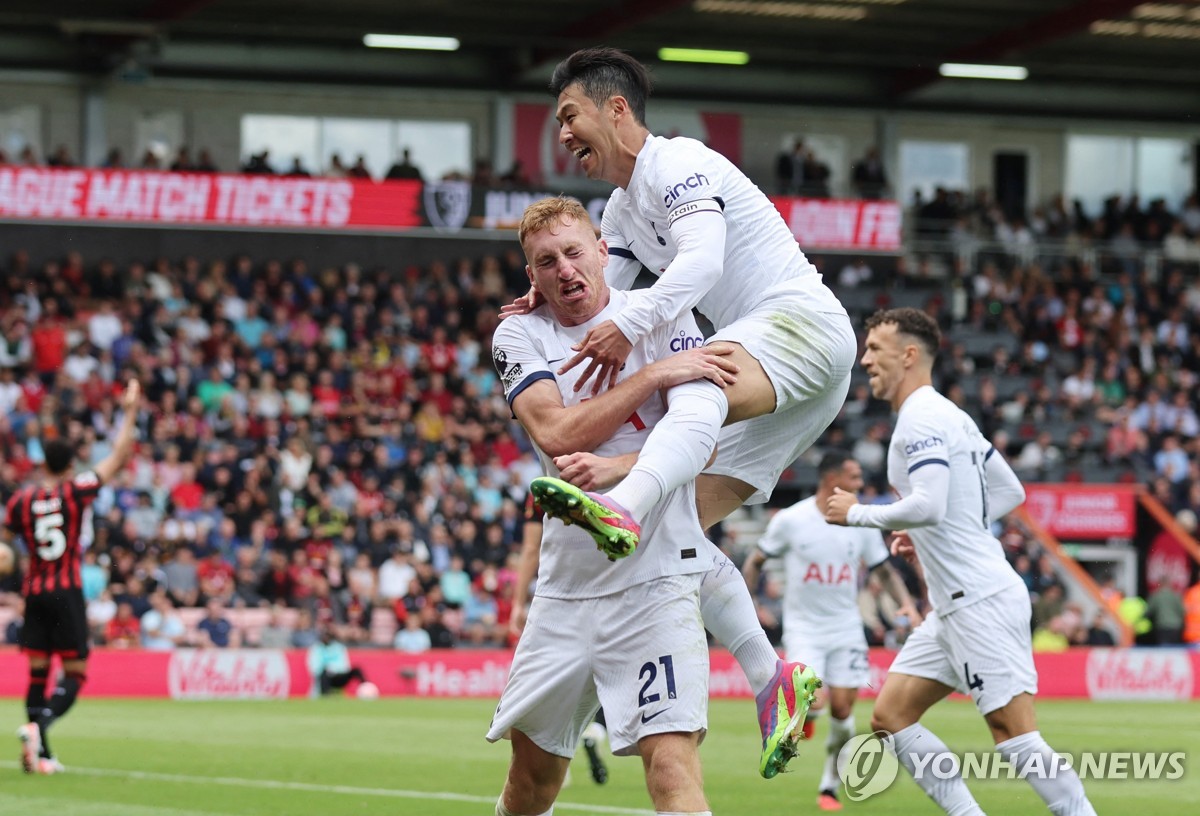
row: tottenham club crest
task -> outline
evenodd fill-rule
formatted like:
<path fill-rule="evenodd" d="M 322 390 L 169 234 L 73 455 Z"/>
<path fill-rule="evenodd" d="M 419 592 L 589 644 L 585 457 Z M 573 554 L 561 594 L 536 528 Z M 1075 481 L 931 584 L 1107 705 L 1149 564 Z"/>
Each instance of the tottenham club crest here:
<path fill-rule="evenodd" d="M 464 226 L 470 213 L 471 197 L 471 184 L 465 180 L 444 182 L 428 183 L 424 185 L 424 201 L 426 217 L 431 225 L 441 231 L 456 232 Z"/>

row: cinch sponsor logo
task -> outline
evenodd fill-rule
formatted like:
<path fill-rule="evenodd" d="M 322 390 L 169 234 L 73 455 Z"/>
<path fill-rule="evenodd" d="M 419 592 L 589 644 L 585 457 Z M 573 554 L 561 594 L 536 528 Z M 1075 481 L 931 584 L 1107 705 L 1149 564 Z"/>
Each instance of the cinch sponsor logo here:
<path fill-rule="evenodd" d="M 926 450 L 933 447 L 944 445 L 944 441 L 940 437 L 932 436 L 925 439 L 906 445 L 905 450 L 906 455 L 911 455 L 918 452 Z"/>
<path fill-rule="evenodd" d="M 704 342 L 703 336 L 687 336 L 685 333 L 681 332 L 679 337 L 673 338 L 670 343 L 670 351 L 677 352 L 687 350 L 702 346 Z"/>
<path fill-rule="evenodd" d="M 688 189 L 694 189 L 708 184 L 707 178 L 703 174 L 697 173 L 688 177 L 681 182 L 667 187 L 664 199 L 664 204 L 669 205 L 676 200 Z"/>

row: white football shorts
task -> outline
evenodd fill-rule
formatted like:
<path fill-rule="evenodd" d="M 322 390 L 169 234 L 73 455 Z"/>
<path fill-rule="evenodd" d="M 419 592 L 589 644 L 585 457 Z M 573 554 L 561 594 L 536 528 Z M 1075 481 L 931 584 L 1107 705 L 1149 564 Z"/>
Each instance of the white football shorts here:
<path fill-rule="evenodd" d="M 782 644 L 788 661 L 800 661 L 812 668 L 826 688 L 863 688 L 871 678 L 866 639 L 860 627 L 857 633 L 849 633 L 835 645 L 816 643 L 800 634 L 789 635 L 785 627 Z"/>
<path fill-rule="evenodd" d="M 1027 589 L 1021 585 L 1012 586 L 944 616 L 930 614 L 905 642 L 888 672 L 905 674 L 934 680 L 971 696 L 981 714 L 985 715 L 1004 706 L 1020 693 L 1037 693 L 1037 674 L 1033 659 L 1030 629 L 1031 606 Z"/>
<path fill-rule="evenodd" d="M 652 734 L 706 732 L 709 666 L 707 640 L 700 613 L 699 586 L 703 573 L 658 578 L 605 597 L 577 600 L 535 597 L 513 660 L 508 681 L 486 737 L 491 743 L 510 736 L 511 729 L 519 730 L 549 754 L 570 758 L 597 708 L 603 703 L 612 751 L 618 755 L 637 755 L 637 741 Z"/>
<path fill-rule="evenodd" d="M 816 299 L 790 291 L 768 300 L 766 305 L 718 331 L 707 342 L 729 341 L 739 343 L 762 365 L 776 392 L 775 412 L 724 427 L 718 441 L 717 459 L 706 473 L 733 476 L 757 489 L 747 504 L 767 502 L 782 472 L 813 444 L 839 413 L 848 394 L 851 372 L 857 358 L 857 338 L 847 314 L 831 295 Z"/>

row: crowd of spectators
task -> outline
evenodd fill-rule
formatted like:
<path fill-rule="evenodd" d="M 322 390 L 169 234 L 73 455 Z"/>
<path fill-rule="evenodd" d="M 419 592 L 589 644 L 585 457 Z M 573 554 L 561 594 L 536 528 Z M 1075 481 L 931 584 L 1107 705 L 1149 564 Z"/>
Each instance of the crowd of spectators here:
<path fill-rule="evenodd" d="M 215 621 L 230 606 L 304 608 L 316 626 L 332 620 L 348 643 L 366 642 L 374 608 L 390 609 L 402 631 L 410 618 L 420 621 L 436 645 L 504 642 L 526 485 L 540 471 L 503 398 L 487 347 L 500 308 L 525 281 L 519 255 L 368 274 L 353 265 L 311 271 L 303 262 L 164 260 L 119 268 L 103 261 L 89 265 L 75 253 L 34 270 L 19 251 L 5 264 L 0 300 L 0 497 L 38 474 L 44 438 L 62 435 L 77 443 L 84 466 L 105 456 L 118 414 L 115 395 L 129 377 L 141 379 L 147 398 L 138 420 L 140 439 L 133 461 L 100 495 L 94 505 L 94 535 L 83 570 L 98 639 L 125 643 L 147 633 L 130 625 L 167 601 L 173 607 L 208 606 Z M 232 634 L 215 625 L 203 636 L 222 646 Z"/>
<path fill-rule="evenodd" d="M 147 394 L 134 461 L 95 501 L 94 536 L 83 572 L 96 635 L 101 642 L 211 645 L 266 641 L 303 645 L 327 622 L 351 645 L 379 642 L 371 628 L 380 611 L 393 622 L 400 648 L 505 644 L 526 486 L 539 467 L 503 398 L 488 352 L 500 305 L 527 286 L 516 247 L 502 256 L 369 273 L 352 264 L 313 270 L 302 260 L 165 258 L 122 265 L 73 253 L 36 266 L 18 250 L 0 270 L 0 499 L 38 472 L 42 439 L 59 435 L 77 442 L 84 464 L 102 459 L 119 416 L 115 397 L 125 379 L 139 378 Z M 1169 510 L 1200 512 L 1200 280 L 1182 268 L 1104 272 L 1080 258 L 1061 259 L 1052 267 L 1011 258 L 985 258 L 953 279 L 963 299 L 912 285 L 911 277 L 854 263 L 852 273 L 830 276 L 856 317 L 914 293 L 947 331 L 937 377 L 944 391 L 977 417 L 985 433 L 1027 479 L 1104 477 L 1144 481 Z M 813 451 L 850 447 L 870 477 L 867 500 L 884 493 L 883 466 L 891 418 L 857 378 L 842 415 Z M 248 635 L 227 624 L 229 608 L 269 609 L 293 631 L 285 637 L 265 625 Z M 205 614 L 179 629 L 171 610 L 202 608 Z M 1014 565 L 1022 554 L 1040 570 L 1039 552 L 1013 550 Z"/>
<path fill-rule="evenodd" d="M 1200 265 L 1200 196 L 1194 192 L 1181 201 L 1169 202 L 1160 197 L 1145 204 L 1136 194 L 1128 196 L 1114 195 L 1106 199 L 1098 212 L 1089 213 L 1079 199 L 1068 205 L 1061 193 L 1027 213 L 1021 208 L 1001 206 L 985 187 L 972 194 L 937 187 L 932 198 L 926 201 L 918 191 L 909 210 L 914 237 L 920 240 L 946 242 L 957 256 L 970 255 L 991 244 L 1027 264 L 1041 257 L 1093 258 L 1108 271 L 1137 272 L 1148 250 L 1159 253 L 1165 262 L 1184 265 L 1195 271 Z"/>

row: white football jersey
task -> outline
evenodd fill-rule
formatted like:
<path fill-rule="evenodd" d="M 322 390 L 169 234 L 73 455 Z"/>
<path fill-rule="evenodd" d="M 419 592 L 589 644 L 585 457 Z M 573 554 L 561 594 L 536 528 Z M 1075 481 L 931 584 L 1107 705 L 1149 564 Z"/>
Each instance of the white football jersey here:
<path fill-rule="evenodd" d="M 697 308 L 719 330 L 775 297 L 792 293 L 828 302 L 830 311 L 842 311 L 842 307 L 802 251 L 779 212 L 763 192 L 725 157 L 693 139 L 650 136 L 639 153 L 628 189 L 615 188 L 603 213 L 601 232 L 612 256 L 640 261 L 653 275 L 662 275 L 678 252 L 669 230 L 674 221 L 700 211 L 722 212 L 727 224 L 723 276 L 698 303 Z M 627 289 L 638 269 L 632 268 L 629 280 L 609 278 L 611 284 Z M 609 264 L 614 271 L 623 265 Z"/>
<path fill-rule="evenodd" d="M 662 576 L 705 572 L 712 566 L 709 545 L 700 528 L 695 503 L 694 482 L 689 482 L 660 501 L 642 523 L 641 541 L 633 555 L 612 563 L 597 550 L 594 540 L 583 530 L 546 516 L 543 534 L 537 588 L 538 596 L 563 599 L 601 597 Z M 501 323 L 493 338 L 493 358 L 510 405 L 523 390 L 542 378 L 555 381 L 565 406 L 577 405 L 590 397 L 590 389 L 572 390 L 587 366 L 578 366 L 560 377 L 554 374 L 563 361 L 575 355 L 570 346 L 580 342 L 591 328 L 613 317 L 626 303 L 630 293 L 612 289 L 610 304 L 589 322 L 571 328 L 560 325 L 546 305 L 529 314 L 511 317 Z M 685 315 L 670 326 L 661 327 L 633 347 L 618 377 L 618 383 L 650 364 L 683 349 L 702 344 L 702 336 L 691 314 Z M 608 457 L 640 451 L 653 426 L 667 413 L 663 398 L 657 392 L 641 405 L 609 440 L 591 452 Z M 537 449 L 545 474 L 557 477 L 559 472 L 550 456 Z"/>
<path fill-rule="evenodd" d="M 817 507 L 815 495 L 779 512 L 771 520 L 757 547 L 767 556 L 784 558 L 785 582 L 783 631 L 804 632 L 804 642 L 819 646 L 845 645 L 849 640 L 862 640 L 862 621 L 857 602 L 860 570 L 863 562 L 871 569 L 888 559 L 889 552 L 878 529 L 830 525 Z"/>
<path fill-rule="evenodd" d="M 912 493 L 909 475 L 921 467 L 948 467 L 950 475 L 945 518 L 938 524 L 910 528 L 909 532 L 924 571 L 931 605 L 941 615 L 1022 582 L 1006 560 L 1001 544 L 991 533 L 988 507 L 986 461 L 995 451 L 984 437 L 971 417 L 929 385 L 914 391 L 901 406 L 888 453 L 888 480 L 902 498 Z"/>

